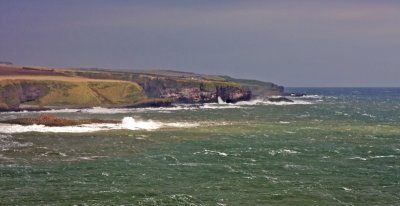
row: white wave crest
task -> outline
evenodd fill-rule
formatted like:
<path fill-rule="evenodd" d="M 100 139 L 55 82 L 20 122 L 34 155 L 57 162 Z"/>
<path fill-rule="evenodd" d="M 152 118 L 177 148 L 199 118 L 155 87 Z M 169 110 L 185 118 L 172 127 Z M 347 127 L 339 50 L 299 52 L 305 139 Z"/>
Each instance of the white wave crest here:
<path fill-rule="evenodd" d="M 227 104 L 219 95 L 218 97 L 218 104 Z"/>
<path fill-rule="evenodd" d="M 0 113 L 9 114 L 32 113 L 78 113 L 99 114 L 122 114 L 126 113 L 127 114 L 131 113 L 144 112 L 157 112 L 164 113 L 172 111 L 189 110 L 212 109 L 221 109 L 240 108 L 240 106 L 235 104 L 227 103 L 223 104 L 213 103 L 207 103 L 202 105 L 196 104 L 178 104 L 171 107 L 137 108 L 109 108 L 97 107 L 81 109 L 56 109 L 41 111 L 29 111 L 7 112 L 0 112 Z"/>
<path fill-rule="evenodd" d="M 242 101 L 235 104 L 236 105 L 243 105 L 247 106 L 260 105 L 275 105 L 279 106 L 294 105 L 306 105 L 315 104 L 314 102 L 297 99 L 290 99 L 294 102 L 283 102 L 285 101 L 278 102 L 274 102 L 266 100 L 258 99 L 254 99 L 256 100 L 246 101 Z"/>
<path fill-rule="evenodd" d="M 113 124 L 104 123 L 100 124 L 86 124 L 74 126 L 67 126 L 51 127 L 43 125 L 30 125 L 26 126 L 20 125 L 0 124 L 0 133 L 10 134 L 14 133 L 37 132 L 63 133 L 85 133 L 101 131 L 126 129 L 129 130 L 154 130 L 162 128 L 185 128 L 196 127 L 200 125 L 199 123 L 190 123 L 184 122 L 170 123 L 166 123 L 149 120 L 136 120 L 131 117 L 124 117 L 121 123 Z"/>
<path fill-rule="evenodd" d="M 302 96 L 297 96 L 299 97 L 293 96 L 289 96 L 292 98 L 307 99 L 320 99 L 324 98 L 324 96 L 318 95 L 304 95 Z"/>
<path fill-rule="evenodd" d="M 139 130 L 138 129 L 152 130 L 157 129 L 159 129 L 161 126 L 162 128 L 162 123 L 155 122 L 151 120 L 145 121 L 136 121 L 134 118 L 130 117 L 126 117 L 122 119 L 121 129 Z"/>
<path fill-rule="evenodd" d="M 233 104 L 229 103 L 221 104 L 213 103 L 207 103 L 209 104 L 204 104 L 204 105 L 199 107 L 202 109 L 226 109 L 241 108 L 240 105 Z"/>
<path fill-rule="evenodd" d="M 281 149 L 277 150 L 272 150 L 268 153 L 273 156 L 274 156 L 278 154 L 287 155 L 297 154 L 301 152 L 299 152 L 294 150 L 286 149 Z"/>
<path fill-rule="evenodd" d="M 11 149 L 25 147 L 29 147 L 33 145 L 33 143 L 31 142 L 27 142 L 23 143 L 16 141 L 18 140 L 13 139 L 11 135 L 1 135 L 0 133 L 0 152 L 3 151 L 7 151 Z"/>
<path fill-rule="evenodd" d="M 192 154 L 198 154 L 202 153 L 207 155 L 208 154 L 216 154 L 224 157 L 228 156 L 228 154 L 223 152 L 216 151 L 210 150 L 205 149 L 203 152 L 196 152 Z"/>

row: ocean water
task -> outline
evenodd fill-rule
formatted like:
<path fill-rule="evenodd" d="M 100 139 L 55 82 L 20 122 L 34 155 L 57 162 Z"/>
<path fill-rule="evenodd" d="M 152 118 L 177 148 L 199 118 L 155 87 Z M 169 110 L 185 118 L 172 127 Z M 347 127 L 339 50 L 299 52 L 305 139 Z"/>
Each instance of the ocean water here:
<path fill-rule="evenodd" d="M 72 118 L 99 118 L 121 120 L 121 124 L 100 124 L 75 127 L 16 126 L 0 124 L 0 205 L 220 205 L 400 205 L 400 88 L 288 88 L 294 92 L 306 92 L 307 96 L 296 98 L 294 103 L 274 103 L 258 100 L 233 104 L 179 105 L 170 108 L 132 109 L 112 109 L 96 108 L 81 110 L 61 110 L 48 112 L 61 117 Z M 1 120 L 21 117 L 36 116 L 39 112 L 0 113 Z"/>

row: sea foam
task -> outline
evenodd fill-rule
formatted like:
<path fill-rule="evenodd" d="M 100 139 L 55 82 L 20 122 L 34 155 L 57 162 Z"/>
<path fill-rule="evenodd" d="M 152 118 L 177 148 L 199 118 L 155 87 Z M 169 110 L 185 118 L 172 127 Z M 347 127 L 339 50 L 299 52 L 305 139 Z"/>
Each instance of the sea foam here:
<path fill-rule="evenodd" d="M 200 125 L 199 123 L 191 123 L 183 122 L 171 123 L 167 123 L 159 122 L 151 120 L 136 120 L 131 117 L 124 117 L 121 123 L 113 124 L 104 123 L 100 124 L 86 124 L 74 126 L 51 127 L 43 125 L 27 125 L 29 126 L 6 124 L 0 124 L 0 133 L 10 134 L 14 133 L 37 132 L 63 133 L 85 133 L 101 131 L 126 129 L 129 130 L 154 130 L 162 128 L 185 128 L 196 127 Z"/>
<path fill-rule="evenodd" d="M 279 106 L 296 105 L 306 105 L 315 104 L 314 102 L 310 101 L 303 100 L 299 99 L 292 99 L 293 102 L 283 102 L 285 101 L 279 102 L 274 102 L 266 100 L 259 99 L 255 99 L 255 100 L 246 101 L 242 101 L 235 104 L 236 105 L 248 106 L 259 105 L 274 105 Z"/>

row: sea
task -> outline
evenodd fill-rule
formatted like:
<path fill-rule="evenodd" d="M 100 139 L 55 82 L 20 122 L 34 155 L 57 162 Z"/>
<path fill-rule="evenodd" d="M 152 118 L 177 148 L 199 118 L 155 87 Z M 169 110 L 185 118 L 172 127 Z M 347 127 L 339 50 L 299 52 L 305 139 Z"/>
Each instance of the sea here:
<path fill-rule="evenodd" d="M 288 88 L 287 92 L 307 93 L 303 97 L 288 97 L 295 102 L 272 102 L 260 100 L 230 104 L 177 105 L 167 108 L 114 109 L 99 108 L 54 110 L 43 112 L 12 112 L 0 113 L 0 120 L 37 116 L 45 112 L 64 118 L 94 118 L 120 120 L 119 124 L 96 124 L 67 127 L 48 127 L 41 125 L 24 126 L 0 124 L 0 205 L 218 205 L 400 205 L 400 88 Z"/>

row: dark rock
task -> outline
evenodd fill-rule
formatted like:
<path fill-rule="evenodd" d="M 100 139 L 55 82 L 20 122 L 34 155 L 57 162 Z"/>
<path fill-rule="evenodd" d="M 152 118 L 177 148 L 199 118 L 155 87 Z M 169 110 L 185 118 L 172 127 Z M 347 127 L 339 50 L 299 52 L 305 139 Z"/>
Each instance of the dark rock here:
<path fill-rule="evenodd" d="M 270 97 L 269 96 L 268 101 L 273 102 L 294 102 L 294 101 L 289 99 L 285 97 Z"/>
<path fill-rule="evenodd" d="M 302 97 L 306 95 L 305 93 L 284 93 L 283 96 L 298 97 Z"/>
<path fill-rule="evenodd" d="M 146 100 L 142 101 L 132 104 L 127 105 L 119 106 L 119 108 L 138 108 L 155 107 L 171 107 L 172 105 L 172 101 L 169 99 L 148 99 L 150 100 Z"/>
<path fill-rule="evenodd" d="M 21 82 L 18 82 L 10 83 L 4 86 L 0 91 L 0 100 L 3 100 L 4 104 L 8 106 L 0 109 L 4 110 L 14 111 L 20 109 L 20 104 L 27 102 L 36 100 L 44 96 L 48 93 L 49 89 L 44 85 L 43 84 L 25 81 Z"/>
<path fill-rule="evenodd" d="M 251 99 L 251 91 L 247 90 L 237 87 L 231 87 L 227 86 L 229 87 L 217 87 L 216 90 L 216 96 L 219 97 L 217 96 L 221 97 L 222 100 L 228 103 L 234 103 L 240 101 L 247 101 Z"/>
<path fill-rule="evenodd" d="M 35 118 L 24 118 L 14 119 L 2 121 L 0 123 L 14 124 L 25 125 L 33 125 L 33 124 L 49 126 L 72 126 L 84 124 L 103 123 L 119 123 L 119 121 L 111 120 L 91 119 L 79 119 L 75 120 L 71 119 L 67 119 L 59 118 L 55 116 L 46 114 L 43 114 Z"/>

